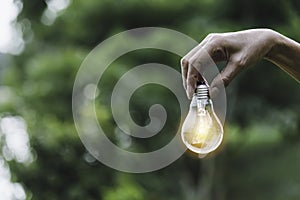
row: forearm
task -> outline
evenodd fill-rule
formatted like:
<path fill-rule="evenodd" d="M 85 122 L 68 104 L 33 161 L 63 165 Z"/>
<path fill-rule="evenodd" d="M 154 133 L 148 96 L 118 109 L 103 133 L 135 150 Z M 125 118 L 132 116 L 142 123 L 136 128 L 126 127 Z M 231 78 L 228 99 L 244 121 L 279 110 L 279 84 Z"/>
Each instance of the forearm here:
<path fill-rule="evenodd" d="M 289 74 L 299 82 L 300 82 L 300 44 L 278 33 L 274 33 L 274 45 L 267 54 L 265 58 L 278 66 Z"/>

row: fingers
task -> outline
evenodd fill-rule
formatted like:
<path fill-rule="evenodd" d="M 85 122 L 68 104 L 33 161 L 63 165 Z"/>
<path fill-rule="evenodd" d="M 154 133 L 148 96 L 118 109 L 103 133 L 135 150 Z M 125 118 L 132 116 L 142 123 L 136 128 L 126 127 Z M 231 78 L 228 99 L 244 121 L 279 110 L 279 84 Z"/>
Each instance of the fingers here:
<path fill-rule="evenodd" d="M 203 81 L 204 79 L 201 75 L 197 70 L 197 69 L 189 64 L 187 75 L 186 86 L 187 84 L 186 89 L 187 97 L 190 99 L 192 99 L 194 92 L 196 88 L 198 80 L 199 81 Z"/>
<path fill-rule="evenodd" d="M 191 99 L 195 90 L 198 81 L 205 81 L 201 74 L 203 74 L 204 68 L 204 66 L 208 66 L 213 62 L 209 55 L 207 54 L 205 50 L 199 49 L 198 48 L 198 52 L 195 52 L 193 56 L 190 54 L 188 55 L 193 57 L 189 58 L 187 61 L 185 56 L 182 60 L 181 60 L 183 84 L 187 94 L 188 98 Z"/>
<path fill-rule="evenodd" d="M 183 78 L 183 82 L 188 98 L 191 99 L 193 95 L 195 89 L 197 85 L 197 81 L 205 81 L 205 78 L 201 76 L 207 68 L 211 66 L 215 66 L 215 61 L 221 61 L 225 59 L 225 57 L 223 53 L 219 50 L 218 51 L 214 51 L 210 50 L 210 47 L 204 46 L 203 48 L 194 53 L 193 57 L 190 58 L 189 61 L 183 60 L 182 66 Z M 210 52 L 217 52 L 217 56 L 216 54 Z M 215 58 L 215 59 L 214 61 L 213 58 Z"/>
<path fill-rule="evenodd" d="M 233 62 L 229 62 L 227 65 L 219 75 L 215 77 L 211 84 L 210 90 L 210 94 L 211 98 L 212 98 L 216 97 L 221 89 L 224 89 L 224 85 L 226 87 L 233 79 L 238 73 L 242 68 L 237 63 Z"/>
<path fill-rule="evenodd" d="M 218 34 L 212 34 L 207 37 L 197 46 L 188 53 L 181 61 L 182 78 L 184 87 L 186 91 L 188 98 L 191 99 L 193 95 L 194 91 L 196 87 L 197 81 L 206 80 L 201 76 L 207 68 L 211 66 L 215 66 L 215 63 L 223 61 L 227 61 L 228 57 L 227 52 L 223 44 L 221 36 Z M 224 80 L 227 81 L 227 77 L 231 74 L 230 72 L 231 68 L 224 70 Z M 220 78 L 219 82 L 223 84 L 223 78 Z"/>
<path fill-rule="evenodd" d="M 201 48 L 201 45 L 199 45 L 197 46 L 193 49 L 185 56 L 181 59 L 181 67 L 182 75 L 183 85 L 186 90 L 187 90 L 187 80 L 189 65 L 190 62 L 189 61 L 190 59 L 195 53 L 196 52 Z"/>
<path fill-rule="evenodd" d="M 187 88 L 187 83 L 186 83 L 188 71 L 188 61 L 183 58 L 181 60 L 181 71 L 183 84 L 185 91 Z"/>
<path fill-rule="evenodd" d="M 188 68 L 187 79 L 187 85 L 186 90 L 187 96 L 190 100 L 192 98 L 194 91 L 196 87 L 198 75 L 198 71 L 193 67 L 189 66 Z"/>
<path fill-rule="evenodd" d="M 186 55 L 181 59 L 181 69 L 182 75 L 183 85 L 185 89 L 186 91 L 187 89 L 187 79 L 189 66 L 189 62 L 190 60 L 194 55 L 197 52 L 206 44 L 210 37 L 211 36 L 209 36 L 205 38 L 200 44 L 195 47 Z M 203 80 L 202 76 L 199 73 L 198 77 L 199 75 L 200 80 Z"/>

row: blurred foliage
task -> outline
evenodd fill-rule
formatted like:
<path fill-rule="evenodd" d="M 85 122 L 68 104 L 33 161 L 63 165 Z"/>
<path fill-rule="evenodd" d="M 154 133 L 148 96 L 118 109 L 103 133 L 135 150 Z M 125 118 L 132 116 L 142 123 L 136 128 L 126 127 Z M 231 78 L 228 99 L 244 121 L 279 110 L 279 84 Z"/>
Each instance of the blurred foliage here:
<path fill-rule="evenodd" d="M 36 158 L 31 164 L 24 166 L 9 160 L 14 180 L 23 183 L 28 199 L 86 199 L 121 200 L 175 200 L 190 199 L 221 200 L 256 199 L 291 200 L 300 198 L 300 176 L 298 172 L 300 165 L 299 157 L 300 153 L 300 91 L 299 84 L 274 65 L 265 61 L 240 74 L 227 89 L 228 106 L 225 141 L 221 151 L 214 156 L 200 160 L 187 153 L 171 165 L 159 171 L 145 174 L 127 174 L 113 170 L 96 161 L 85 149 L 78 136 L 73 123 L 71 106 L 73 82 L 78 68 L 89 51 L 99 43 L 115 33 L 132 28 L 148 26 L 158 26 L 178 30 L 200 41 L 210 32 L 226 32 L 258 27 L 266 27 L 274 29 L 300 42 L 300 1 L 288 0 L 184 0 L 180 1 L 162 0 L 105 0 L 97 1 L 91 0 L 79 1 L 73 0 L 67 9 L 59 12 L 53 24 L 47 26 L 40 21 L 47 5 L 43 0 L 23 0 L 23 9 L 17 20 L 24 26 L 23 33 L 27 44 L 24 52 L 18 56 L 5 55 L 1 57 L 1 86 L 1 93 L 6 95 L 0 100 L 0 110 L 3 115 L 20 115 L 26 120 L 30 137 L 30 142 Z M 166 89 L 158 86 L 145 86 L 136 91 L 130 104 L 131 114 L 138 124 L 147 124 L 148 109 L 154 103 L 158 102 L 165 106 L 169 116 L 166 125 L 161 134 L 148 140 L 138 147 L 138 151 L 148 151 L 161 147 L 174 136 L 169 134 L 178 128 L 180 112 L 175 96 Z M 101 80 L 102 86 L 96 107 L 100 122 L 111 135 L 113 141 L 118 141 L 114 137 L 115 125 L 109 108 L 111 91 L 118 78 L 132 66 L 149 62 L 156 62 L 166 64 L 180 70 L 179 57 L 157 50 L 142 50 L 129 54 L 115 62 L 106 72 L 107 79 Z M 150 93 L 153 98 L 144 98 Z"/>

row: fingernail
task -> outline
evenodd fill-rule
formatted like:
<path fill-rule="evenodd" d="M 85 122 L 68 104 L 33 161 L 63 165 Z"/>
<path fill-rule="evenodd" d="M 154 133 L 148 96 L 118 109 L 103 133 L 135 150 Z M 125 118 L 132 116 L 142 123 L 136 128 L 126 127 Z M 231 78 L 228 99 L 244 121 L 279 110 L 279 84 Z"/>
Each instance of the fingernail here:
<path fill-rule="evenodd" d="M 186 94 L 188 99 L 190 99 L 189 94 L 187 88 L 186 90 Z"/>
<path fill-rule="evenodd" d="M 186 83 L 187 82 L 183 81 L 183 86 L 186 91 L 187 88 Z"/>

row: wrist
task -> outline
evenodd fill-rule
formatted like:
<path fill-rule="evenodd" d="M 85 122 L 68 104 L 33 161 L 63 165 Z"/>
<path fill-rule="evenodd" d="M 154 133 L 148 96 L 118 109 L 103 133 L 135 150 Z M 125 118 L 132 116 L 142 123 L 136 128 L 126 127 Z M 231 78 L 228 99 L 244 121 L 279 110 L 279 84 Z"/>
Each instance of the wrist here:
<path fill-rule="evenodd" d="M 290 75 L 300 82 L 300 70 L 299 66 L 300 62 L 300 44 L 291 39 L 280 34 L 275 32 L 273 37 L 273 41 L 272 44 L 273 44 L 267 54 L 265 55 L 265 59 L 269 60 L 270 61 L 282 69 Z"/>
<path fill-rule="evenodd" d="M 282 56 L 282 52 L 283 50 L 287 45 L 287 38 L 279 33 L 275 31 L 271 30 L 270 29 L 269 38 L 269 49 L 265 56 L 265 59 L 272 61 L 275 61 L 279 58 L 278 57 Z"/>

